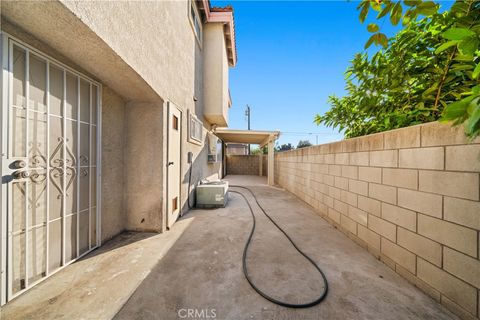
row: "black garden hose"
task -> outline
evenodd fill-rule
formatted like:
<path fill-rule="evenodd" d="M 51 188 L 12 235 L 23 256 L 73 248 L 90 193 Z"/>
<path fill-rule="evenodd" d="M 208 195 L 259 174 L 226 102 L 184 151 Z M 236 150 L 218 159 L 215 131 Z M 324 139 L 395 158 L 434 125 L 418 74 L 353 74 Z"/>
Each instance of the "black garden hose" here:
<path fill-rule="evenodd" d="M 256 221 L 254 213 L 250 203 L 244 194 L 240 192 L 231 190 L 230 192 L 236 193 L 242 196 L 249 207 L 253 220 L 252 228 L 244 248 L 242 260 L 243 266 L 243 272 L 247 280 L 253 289 L 264 298 L 278 305 L 291 308 L 306 308 L 314 306 L 320 303 L 326 297 L 328 290 L 328 283 L 325 275 L 319 266 L 306 254 L 301 250 L 284 230 L 271 218 L 260 204 L 257 198 L 250 188 L 242 186 L 231 185 L 230 187 L 245 189 L 249 191 L 255 200 L 258 206 L 264 214 L 285 236 L 289 240 L 293 247 L 315 267 L 322 277 L 324 283 L 324 287 L 323 291 L 318 298 L 310 302 L 299 304 L 288 303 L 276 299 L 266 294 L 258 288 L 248 274 L 247 263 L 247 254 L 256 226 Z"/>

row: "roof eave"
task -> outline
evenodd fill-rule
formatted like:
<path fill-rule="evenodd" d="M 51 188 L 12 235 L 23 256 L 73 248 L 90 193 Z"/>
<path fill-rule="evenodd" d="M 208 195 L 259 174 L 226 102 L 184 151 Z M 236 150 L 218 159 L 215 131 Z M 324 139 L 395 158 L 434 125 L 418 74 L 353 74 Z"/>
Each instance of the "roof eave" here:
<path fill-rule="evenodd" d="M 237 58 L 236 47 L 235 32 L 233 12 L 231 10 L 227 9 L 220 11 L 212 11 L 210 7 L 210 0 L 201 0 L 200 3 L 204 12 L 206 18 L 206 22 L 219 23 L 224 23 L 224 33 L 226 42 L 227 52 L 228 59 L 230 68 L 236 66 Z"/>

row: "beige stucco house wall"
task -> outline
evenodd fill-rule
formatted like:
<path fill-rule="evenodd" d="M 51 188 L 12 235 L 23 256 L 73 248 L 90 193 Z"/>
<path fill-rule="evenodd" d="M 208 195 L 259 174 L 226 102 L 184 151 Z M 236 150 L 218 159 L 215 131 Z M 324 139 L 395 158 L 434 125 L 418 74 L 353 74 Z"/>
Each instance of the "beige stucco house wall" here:
<path fill-rule="evenodd" d="M 183 212 L 187 211 L 189 166 L 186 153 L 193 152 L 192 184 L 208 177 L 221 177 L 223 162 L 207 163 L 207 141 L 214 126 L 226 126 L 230 101 L 228 86 L 228 69 L 236 64 L 233 22 L 233 14 L 230 9 L 214 10 L 206 0 L 193 2 L 186 1 L 48 1 L 43 2 L 1 1 L 1 30 L 4 35 L 9 35 L 102 84 L 102 118 L 101 239 L 106 241 L 124 230 L 151 231 L 161 232 L 166 230 L 165 210 L 167 155 L 167 104 L 172 103 L 182 111 L 181 128 L 181 183 L 180 206 Z M 193 114 L 203 123 L 202 134 L 203 143 L 192 143 L 188 138 L 188 114 Z M 201 22 L 201 36 L 196 35 L 194 22 L 191 17 L 192 4 Z"/>

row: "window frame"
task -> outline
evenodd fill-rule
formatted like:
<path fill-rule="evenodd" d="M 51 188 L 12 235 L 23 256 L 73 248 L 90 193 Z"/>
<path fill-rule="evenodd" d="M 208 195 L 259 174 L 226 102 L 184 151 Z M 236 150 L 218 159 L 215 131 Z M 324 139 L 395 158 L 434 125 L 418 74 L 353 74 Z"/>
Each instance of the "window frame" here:
<path fill-rule="evenodd" d="M 203 23 L 198 10 L 195 0 L 189 0 L 188 11 L 188 18 L 193 32 L 200 49 L 202 49 L 203 39 Z M 197 29 L 195 25 L 196 22 L 198 22 L 199 31 L 197 31 Z M 191 16 L 193 12 L 194 16 Z"/>
<path fill-rule="evenodd" d="M 203 144 L 203 122 L 199 119 L 189 110 L 188 113 L 188 142 L 196 144 L 202 146 Z M 194 136 L 196 128 L 193 128 L 192 123 L 192 121 L 196 123 L 199 127 L 200 133 L 200 137 L 196 137 Z"/>

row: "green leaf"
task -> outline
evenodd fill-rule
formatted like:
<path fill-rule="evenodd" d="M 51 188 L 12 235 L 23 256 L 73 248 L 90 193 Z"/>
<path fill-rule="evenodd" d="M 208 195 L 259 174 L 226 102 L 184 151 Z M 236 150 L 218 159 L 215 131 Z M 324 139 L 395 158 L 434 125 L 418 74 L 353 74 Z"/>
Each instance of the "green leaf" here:
<path fill-rule="evenodd" d="M 374 23 L 370 23 L 367 27 L 367 30 L 372 33 L 374 33 L 378 31 L 379 30 L 379 26 L 378 25 Z"/>
<path fill-rule="evenodd" d="M 472 89 L 472 94 L 475 95 L 480 95 L 480 85 L 476 85 L 478 86 L 474 86 Z"/>
<path fill-rule="evenodd" d="M 471 102 L 471 105 L 473 105 L 474 109 L 467 121 L 465 125 L 465 127 L 467 134 L 471 136 L 475 134 L 475 129 L 478 125 L 480 122 L 480 105 L 477 103 L 480 101 L 479 97 Z"/>
<path fill-rule="evenodd" d="M 457 63 L 453 65 L 452 66 L 450 69 L 452 71 L 458 71 L 469 70 L 473 69 L 473 67 L 472 65 L 468 65 Z"/>
<path fill-rule="evenodd" d="M 467 38 L 475 35 L 475 32 L 465 28 L 450 28 L 449 30 L 445 31 L 442 35 L 445 39 L 452 40 L 463 40 Z"/>
<path fill-rule="evenodd" d="M 377 16 L 377 19 L 379 19 L 383 17 L 388 13 L 389 13 L 393 5 L 390 1 L 384 8 Z"/>
<path fill-rule="evenodd" d="M 368 13 L 370 6 L 368 5 L 364 5 L 361 10 L 359 18 L 362 24 L 364 22 Z M 367 2 L 366 2 L 367 4 L 369 3 Z"/>
<path fill-rule="evenodd" d="M 402 16 L 402 7 L 400 2 L 397 2 L 393 8 L 390 17 L 390 21 L 393 25 L 397 25 L 399 22 Z"/>
<path fill-rule="evenodd" d="M 472 62 L 474 58 L 472 55 L 463 55 L 459 53 L 460 54 L 456 54 L 454 59 L 452 60 L 459 61 L 468 62 Z"/>
<path fill-rule="evenodd" d="M 458 46 L 459 51 L 464 55 L 473 55 L 477 49 L 478 47 L 479 41 L 476 35 L 474 36 L 468 37 L 460 42 Z"/>
<path fill-rule="evenodd" d="M 382 7 L 381 8 L 381 3 L 379 3 L 375 1 L 370 1 L 370 4 L 371 8 L 375 10 L 376 11 L 380 11 Z"/>
<path fill-rule="evenodd" d="M 375 34 L 371 36 L 366 43 L 364 47 L 366 49 L 368 49 L 375 40 L 376 43 L 375 38 L 376 40 L 376 34 Z"/>
<path fill-rule="evenodd" d="M 477 79 L 480 75 L 480 63 L 478 63 L 474 70 L 472 74 L 472 78 L 475 79 Z"/>
<path fill-rule="evenodd" d="M 423 1 L 419 0 L 404 0 L 405 5 L 410 6 L 415 6 L 421 3 Z"/>
<path fill-rule="evenodd" d="M 460 42 L 457 40 L 452 40 L 445 43 L 444 43 L 435 50 L 435 54 L 438 54 L 453 46 L 458 45 L 456 44 Z"/>
<path fill-rule="evenodd" d="M 411 20 L 411 18 L 409 16 L 405 15 L 404 16 L 402 20 L 402 25 L 405 26 L 409 24 Z"/>
<path fill-rule="evenodd" d="M 473 99 L 475 97 L 471 96 L 466 98 L 459 101 L 454 102 L 447 106 L 444 111 L 441 120 L 444 121 L 453 121 L 458 124 L 463 122 L 468 116 L 468 114 L 467 110 L 468 106 Z"/>
<path fill-rule="evenodd" d="M 437 13 L 438 9 L 439 6 L 435 3 L 432 1 L 424 1 L 417 6 L 417 12 L 420 14 L 427 16 L 433 15 L 433 14 Z"/>
<path fill-rule="evenodd" d="M 387 48 L 388 44 L 388 39 L 385 34 L 381 33 L 377 33 L 377 39 L 376 43 L 381 45 L 384 47 L 382 48 Z"/>
<path fill-rule="evenodd" d="M 423 92 L 422 95 L 423 97 L 427 97 L 431 94 L 436 91 L 438 87 L 438 83 L 434 83 L 433 86 Z"/>

